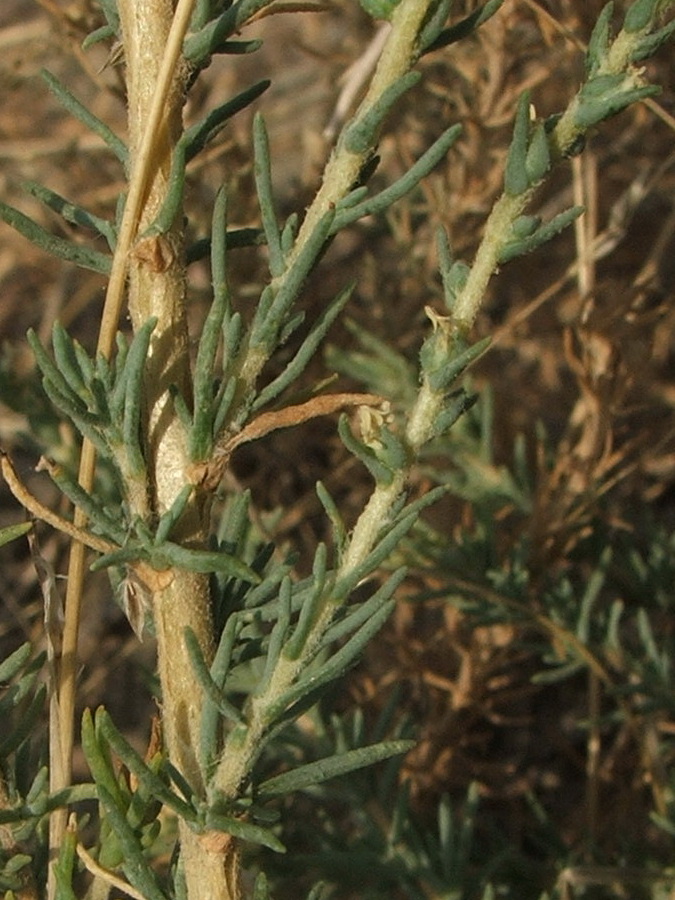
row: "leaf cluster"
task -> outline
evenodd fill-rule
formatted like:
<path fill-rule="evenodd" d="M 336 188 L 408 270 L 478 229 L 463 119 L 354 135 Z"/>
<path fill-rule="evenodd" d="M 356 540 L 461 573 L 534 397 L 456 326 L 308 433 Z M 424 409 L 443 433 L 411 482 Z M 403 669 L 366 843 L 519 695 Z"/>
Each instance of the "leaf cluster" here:
<path fill-rule="evenodd" d="M 50 813 L 67 803 L 92 797 L 91 786 L 81 785 L 51 795 L 49 789 L 49 770 L 39 746 L 46 705 L 46 690 L 43 680 L 46 658 L 45 654 L 34 656 L 30 644 L 25 643 L 8 656 L 0 665 L 0 716 L 3 726 L 0 742 L 0 828 L 2 835 L 0 842 L 0 889 L 4 892 L 32 890 L 44 878 L 47 862 L 47 826 Z"/>

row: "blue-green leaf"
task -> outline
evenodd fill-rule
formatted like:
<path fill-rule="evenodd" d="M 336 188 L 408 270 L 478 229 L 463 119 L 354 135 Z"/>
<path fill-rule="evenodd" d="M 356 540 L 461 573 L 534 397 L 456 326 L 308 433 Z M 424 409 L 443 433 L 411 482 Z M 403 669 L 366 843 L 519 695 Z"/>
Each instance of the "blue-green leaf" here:
<path fill-rule="evenodd" d="M 406 753 L 416 745 L 414 740 L 399 740 L 381 743 L 348 751 L 344 753 L 313 762 L 276 776 L 262 783 L 258 789 L 261 797 L 281 796 L 310 787 L 335 777 L 341 776 L 400 754 Z"/>

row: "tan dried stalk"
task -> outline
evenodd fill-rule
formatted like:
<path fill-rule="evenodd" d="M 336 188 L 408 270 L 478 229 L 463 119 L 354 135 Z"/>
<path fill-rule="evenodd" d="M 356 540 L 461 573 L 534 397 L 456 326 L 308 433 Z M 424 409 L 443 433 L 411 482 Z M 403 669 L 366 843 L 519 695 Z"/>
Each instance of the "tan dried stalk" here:
<path fill-rule="evenodd" d="M 167 97 L 171 91 L 183 39 L 196 0 L 179 0 L 175 17 L 170 7 L 168 18 L 166 4 L 153 7 L 153 13 L 164 15 L 164 21 L 171 25 L 160 59 L 161 65 L 156 79 L 146 87 L 153 92 L 146 110 L 145 131 L 138 134 L 139 140 L 133 160 L 133 170 L 109 280 L 96 351 L 107 358 L 112 354 L 121 310 L 124 302 L 129 250 L 138 227 L 141 209 L 146 199 L 145 192 L 156 155 L 153 148 Z M 83 590 L 86 546 L 75 539 L 72 544 L 68 570 L 62 652 L 58 670 L 58 679 L 50 702 L 51 742 L 50 789 L 55 792 L 71 783 L 78 640 L 81 602 Z M 83 442 L 79 470 L 79 484 L 89 493 L 93 487 L 96 457 L 94 446 L 85 438 Z M 67 825 L 67 809 L 55 811 L 50 820 L 50 847 L 53 858 L 61 845 Z M 57 892 L 53 866 L 49 866 L 48 897 L 52 900 Z M 74 527 L 81 529 L 86 525 L 86 517 L 81 509 L 75 508 Z M 124 4 L 128 11 L 133 4 Z"/>

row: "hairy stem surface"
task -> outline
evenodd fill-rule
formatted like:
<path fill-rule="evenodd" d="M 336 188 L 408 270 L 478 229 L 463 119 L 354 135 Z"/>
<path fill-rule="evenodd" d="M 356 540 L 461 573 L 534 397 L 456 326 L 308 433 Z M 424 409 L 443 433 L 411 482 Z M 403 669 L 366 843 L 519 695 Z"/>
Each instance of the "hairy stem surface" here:
<path fill-rule="evenodd" d="M 181 208 L 168 232 L 144 238 L 143 233 L 153 222 L 167 193 L 172 152 L 182 132 L 182 112 L 186 74 L 179 60 L 164 102 L 164 114 L 148 144 L 146 133 L 173 19 L 171 0 L 125 0 L 119 3 L 127 67 L 130 145 L 132 165 L 146 165 L 144 196 L 136 229 L 137 239 L 129 260 L 129 310 L 135 331 L 153 316 L 157 319 L 146 372 L 147 495 L 132 498 L 139 516 L 160 515 L 169 508 L 186 482 L 186 468 L 189 463 L 185 432 L 174 411 L 169 389 L 174 386 L 190 397 L 190 376 L 185 298 L 185 278 Z M 170 761 L 184 774 L 198 796 L 204 796 L 204 785 L 197 754 L 202 692 L 195 677 L 184 640 L 186 627 L 193 631 L 207 661 L 213 654 L 213 629 L 207 576 L 174 569 L 171 585 L 153 595 L 153 606 L 158 645 L 158 665 L 162 689 L 164 735 Z M 236 894 L 237 873 L 227 873 L 223 850 L 206 847 L 185 823 L 180 823 L 182 862 L 189 900 L 228 899 Z M 184 515 L 177 538 L 185 545 L 198 545 L 205 535 L 201 509 L 196 503 Z"/>

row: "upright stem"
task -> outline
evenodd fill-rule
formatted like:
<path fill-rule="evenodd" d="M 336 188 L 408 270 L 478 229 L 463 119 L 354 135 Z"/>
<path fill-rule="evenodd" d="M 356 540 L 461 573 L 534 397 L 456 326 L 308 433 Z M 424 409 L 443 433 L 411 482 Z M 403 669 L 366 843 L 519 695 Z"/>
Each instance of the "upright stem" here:
<path fill-rule="evenodd" d="M 421 25 L 433 0 L 401 0 L 392 15 L 391 28 L 367 93 L 353 119 L 357 122 L 380 99 L 384 91 L 410 70 L 416 61 L 419 51 L 417 40 Z M 371 152 L 352 152 L 343 143 L 339 142 L 325 168 L 322 185 L 308 210 L 300 230 L 292 256 L 298 254 L 324 214 L 346 195 L 357 181 L 361 170 Z"/>
<path fill-rule="evenodd" d="M 148 479 L 146 504 L 154 517 L 167 510 L 185 485 L 189 460 L 185 430 L 175 414 L 169 389 L 175 387 L 189 399 L 191 383 L 185 298 L 185 273 L 182 225 L 182 209 L 178 211 L 172 227 L 164 234 L 137 241 L 128 260 L 129 312 L 135 331 L 153 315 L 157 320 L 148 360 L 145 383 Z M 127 69 L 131 176 L 134 184 L 134 165 L 145 166 L 145 191 L 139 207 L 136 233 L 142 235 L 153 221 L 166 196 L 173 149 L 181 134 L 186 73 L 179 62 L 163 103 L 164 115 L 155 127 L 152 142 L 146 134 L 156 96 L 156 88 L 165 57 L 174 13 L 172 0 L 118 0 Z M 211 616 L 208 577 L 175 568 L 170 585 L 152 596 L 158 647 L 158 665 L 162 689 L 163 726 L 168 757 L 190 783 L 197 795 L 204 796 L 204 778 L 198 759 L 201 693 L 183 638 L 188 627 L 195 633 L 207 662 L 213 655 L 213 625 Z M 231 899 L 236 896 L 237 873 L 227 872 L 223 850 L 207 846 L 181 821 L 181 858 L 189 900 Z M 205 525 L 199 502 L 195 500 L 181 520 L 181 533 L 172 536 L 186 545 L 198 545 L 204 539 Z M 182 0 L 177 13 L 183 13 L 191 4 Z"/>

